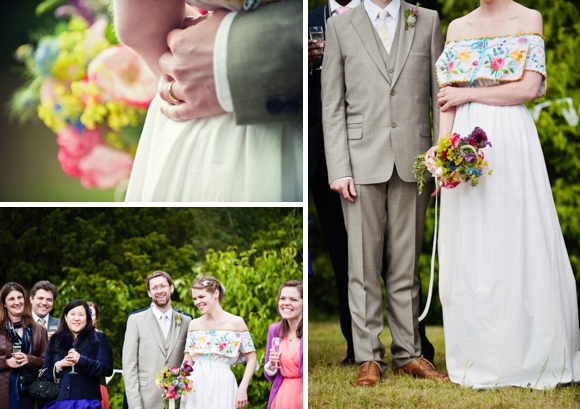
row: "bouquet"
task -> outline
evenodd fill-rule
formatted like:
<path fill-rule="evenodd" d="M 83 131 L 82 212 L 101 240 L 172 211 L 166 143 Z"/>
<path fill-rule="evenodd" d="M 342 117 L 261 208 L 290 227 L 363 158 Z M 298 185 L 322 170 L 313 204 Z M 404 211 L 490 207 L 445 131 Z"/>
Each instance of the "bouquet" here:
<path fill-rule="evenodd" d="M 470 135 L 462 138 L 458 133 L 448 134 L 439 140 L 437 145 L 429 149 L 426 153 L 417 156 L 412 169 L 417 181 L 419 193 L 421 194 L 425 183 L 425 174 L 428 172 L 440 179 L 441 186 L 448 189 L 454 188 L 463 182 L 470 182 L 472 186 L 478 185 L 480 177 L 486 172 L 491 175 L 493 170 L 488 169 L 488 163 L 484 159 L 483 149 L 488 146 L 492 146 L 488 140 L 485 132 L 477 126 Z"/>
<path fill-rule="evenodd" d="M 175 408 L 175 401 L 193 390 L 192 381 L 188 378 L 193 370 L 193 367 L 188 364 L 186 360 L 180 368 L 173 366 L 170 371 L 167 367 L 164 367 L 161 374 L 155 374 L 155 380 L 158 387 L 164 390 L 162 397 L 166 409 L 171 408 Z"/>
<path fill-rule="evenodd" d="M 14 95 L 12 103 L 12 114 L 23 122 L 37 115 L 56 135 L 56 142 L 59 146 L 58 159 L 64 172 L 70 177 L 79 179 L 83 187 L 104 189 L 117 188 L 118 199 L 122 199 L 149 104 L 157 92 L 157 79 L 134 51 L 118 42 L 106 9 L 94 0 L 68 0 L 54 11 L 54 15 L 62 20 L 56 24 L 53 33 L 36 34 L 37 44 L 23 44 L 15 53 L 16 59 L 24 65 L 24 71 L 29 79 L 26 85 Z M 55 1 L 45 1 L 37 8 L 37 15 L 50 10 Z"/>

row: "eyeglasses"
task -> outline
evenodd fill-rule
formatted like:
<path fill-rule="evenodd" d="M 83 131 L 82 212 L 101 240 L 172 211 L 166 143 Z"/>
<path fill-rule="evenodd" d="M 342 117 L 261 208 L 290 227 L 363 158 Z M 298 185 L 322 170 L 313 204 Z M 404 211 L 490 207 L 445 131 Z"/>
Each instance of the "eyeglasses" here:
<path fill-rule="evenodd" d="M 152 286 L 151 291 L 155 292 L 164 290 L 170 286 L 168 285 L 158 285 L 160 286 L 153 287 Z"/>

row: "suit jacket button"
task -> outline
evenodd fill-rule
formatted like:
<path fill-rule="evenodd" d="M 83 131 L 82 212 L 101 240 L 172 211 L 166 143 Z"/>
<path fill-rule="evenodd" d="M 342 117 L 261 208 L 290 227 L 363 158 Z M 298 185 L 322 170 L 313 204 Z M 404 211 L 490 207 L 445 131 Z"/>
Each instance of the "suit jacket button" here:
<path fill-rule="evenodd" d="M 391 96 L 394 96 L 396 94 L 394 90 L 393 89 L 390 93 Z"/>
<path fill-rule="evenodd" d="M 70 390 L 70 387 L 67 386 L 66 389 L 69 390 Z"/>
<path fill-rule="evenodd" d="M 397 126 L 398 125 L 394 122 L 392 122 L 391 126 L 393 127 L 391 128 L 396 128 Z"/>
<path fill-rule="evenodd" d="M 299 112 L 300 108 L 300 104 L 295 100 L 287 100 L 285 104 L 284 111 L 289 114 L 296 114 Z"/>
<path fill-rule="evenodd" d="M 282 110 L 284 108 L 284 104 L 280 99 L 276 98 L 271 98 L 271 99 L 267 101 L 266 106 L 267 111 L 272 114 L 279 114 Z"/>
<path fill-rule="evenodd" d="M 391 75 L 394 71 L 394 70 L 392 67 L 390 70 L 389 68 L 389 73 L 391 73 Z"/>

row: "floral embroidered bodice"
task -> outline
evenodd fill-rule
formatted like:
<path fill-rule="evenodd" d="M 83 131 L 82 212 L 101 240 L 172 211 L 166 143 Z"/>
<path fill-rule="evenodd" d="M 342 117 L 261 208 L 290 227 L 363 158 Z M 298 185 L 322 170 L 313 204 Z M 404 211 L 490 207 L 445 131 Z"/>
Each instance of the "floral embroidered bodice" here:
<path fill-rule="evenodd" d="M 246 361 L 244 354 L 255 351 L 255 348 L 249 331 L 221 329 L 198 329 L 189 331 L 187 337 L 185 347 L 185 352 L 190 354 L 194 361 L 207 360 L 219 361 L 233 365 Z"/>
<path fill-rule="evenodd" d="M 500 83 L 516 81 L 522 78 L 524 71 L 538 72 L 544 77 L 537 97 L 545 96 L 546 86 L 546 59 L 543 35 L 534 33 L 525 34 L 475 38 L 452 41 L 446 43 L 442 54 L 438 59 L 436 63 L 437 80 L 440 87 L 455 84 L 462 86 L 488 86 Z"/>

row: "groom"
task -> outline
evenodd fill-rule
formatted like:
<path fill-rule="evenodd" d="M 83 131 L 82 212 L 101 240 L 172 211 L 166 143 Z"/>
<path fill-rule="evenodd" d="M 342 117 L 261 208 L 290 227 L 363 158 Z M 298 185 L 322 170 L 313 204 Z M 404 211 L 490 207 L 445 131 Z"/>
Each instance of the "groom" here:
<path fill-rule="evenodd" d="M 166 366 L 170 368 L 174 366 L 180 367 L 183 360 L 187 331 L 191 317 L 172 309 L 170 298 L 174 291 L 174 287 L 170 275 L 163 271 L 155 271 L 148 276 L 146 282 L 148 294 L 153 301 L 150 308 L 131 314 L 128 319 L 122 355 L 123 372 L 126 395 L 129 409 L 163 409 L 163 403 L 160 390 L 157 386 L 154 377 L 158 373 Z"/>
<path fill-rule="evenodd" d="M 374 386 L 388 365 L 383 360 L 385 349 L 379 338 L 383 330 L 382 296 L 380 282 L 383 247 L 386 251 L 388 267 L 385 281 L 387 293 L 387 316 L 392 337 L 393 368 L 396 376 L 405 374 L 442 380 L 448 377 L 438 372 L 421 354 L 421 343 L 418 328 L 420 282 L 417 264 L 421 246 L 424 218 L 429 198 L 428 191 L 419 196 L 412 172 L 414 157 L 431 147 L 430 100 L 434 101 L 433 107 L 434 129 L 438 129 L 437 84 L 433 67 L 443 48 L 443 41 L 437 12 L 426 9 L 419 9 L 399 0 L 365 0 L 358 7 L 327 20 L 326 39 L 322 76 L 322 100 L 324 140 L 330 188 L 340 194 L 348 240 L 349 295 L 356 362 L 362 364 L 355 386 Z"/>

